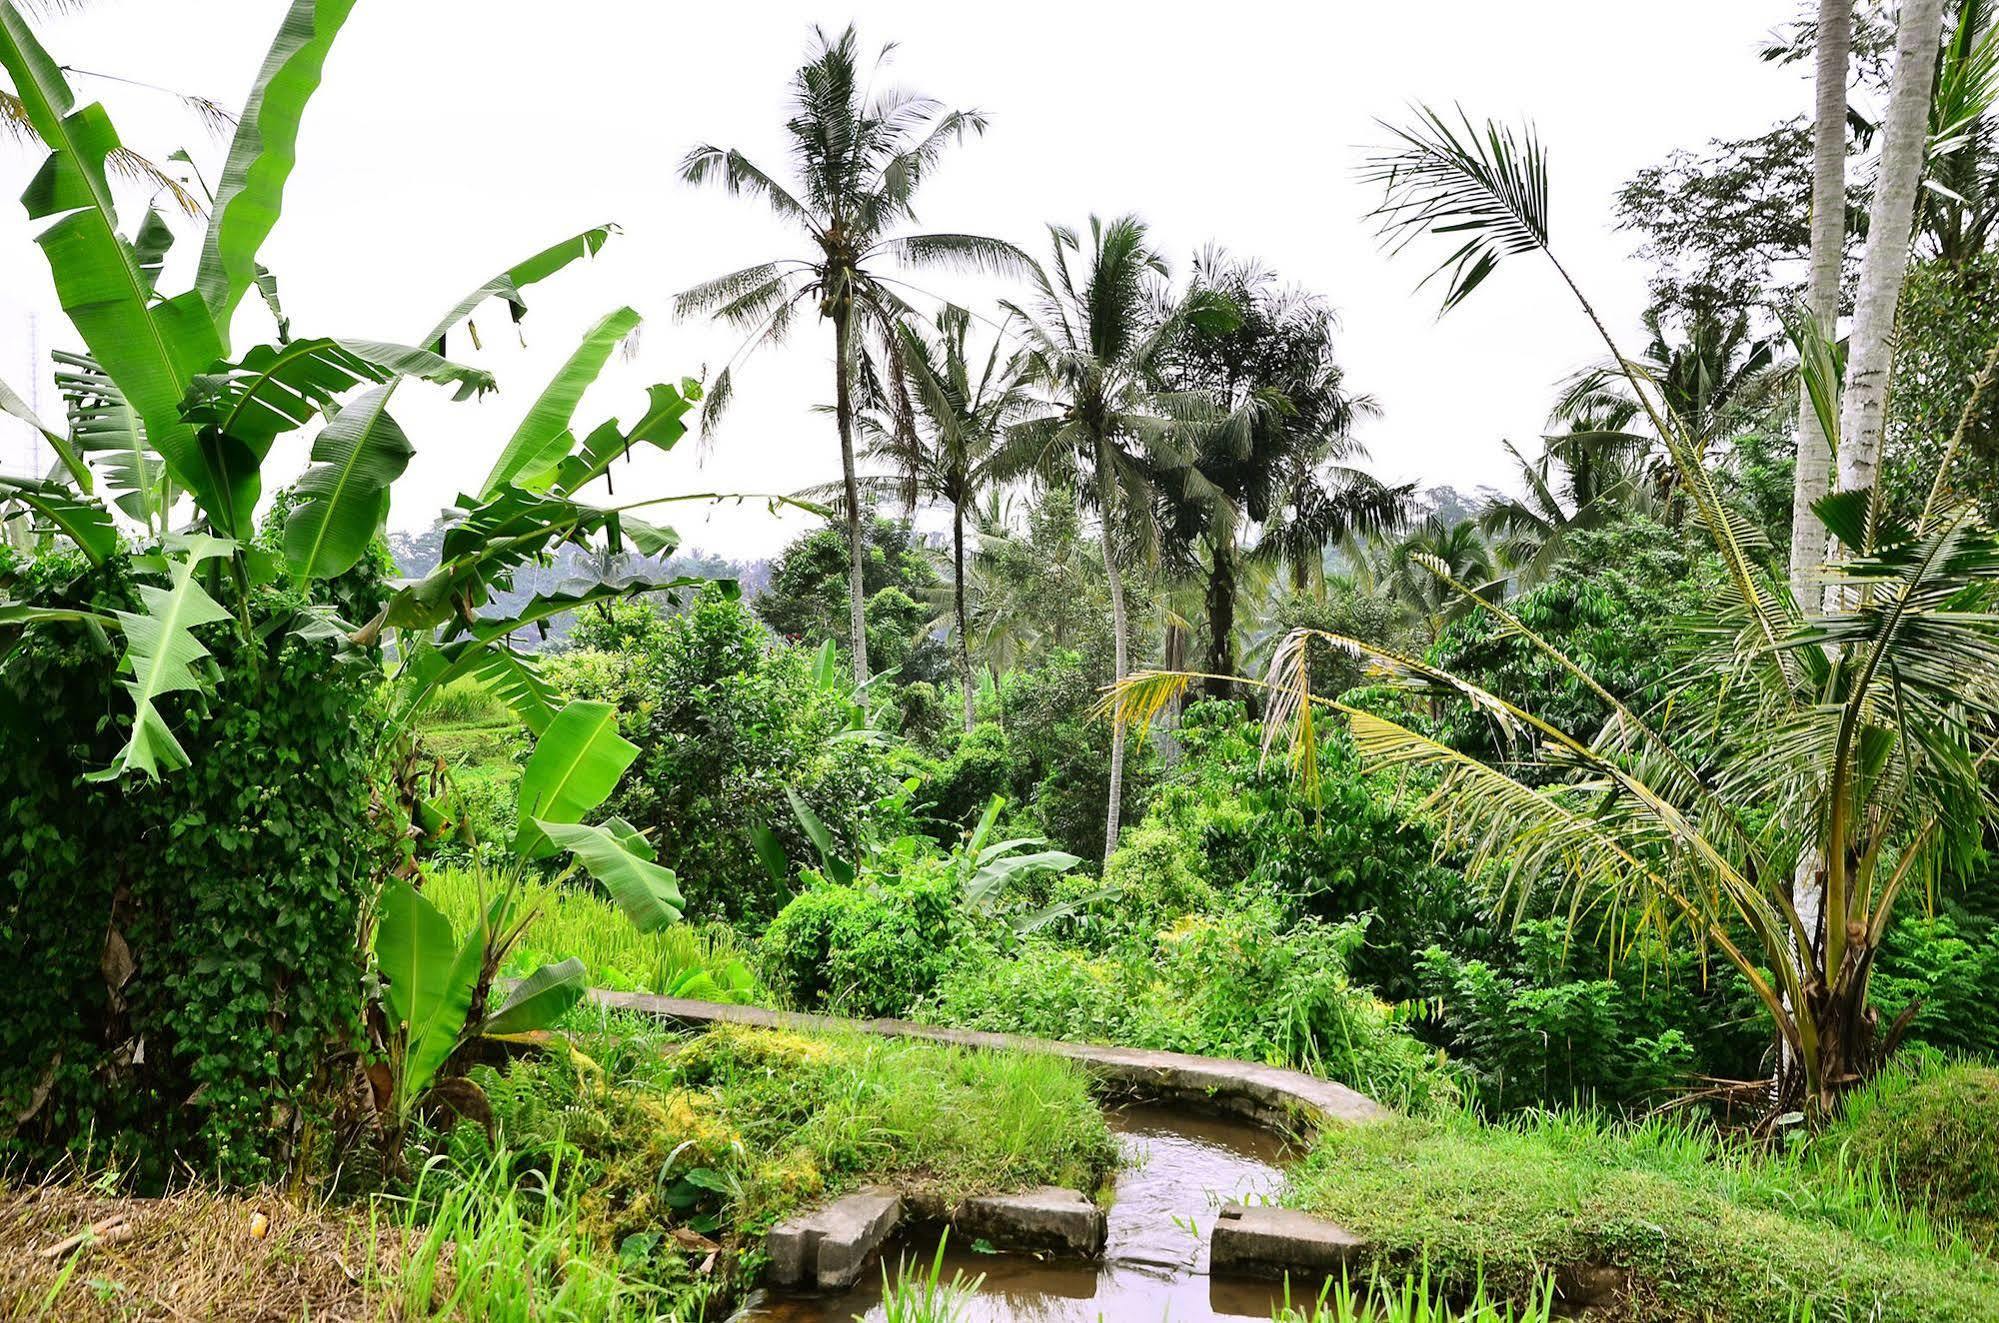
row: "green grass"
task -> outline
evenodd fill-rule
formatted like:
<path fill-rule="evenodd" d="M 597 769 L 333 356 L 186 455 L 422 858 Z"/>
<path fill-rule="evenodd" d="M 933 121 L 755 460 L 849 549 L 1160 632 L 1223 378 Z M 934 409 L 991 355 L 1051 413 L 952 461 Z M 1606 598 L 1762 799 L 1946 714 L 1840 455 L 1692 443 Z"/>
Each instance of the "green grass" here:
<path fill-rule="evenodd" d="M 1482 1281 L 1475 1285 L 1467 1298 L 1454 1301 L 1433 1283 L 1427 1266 L 1396 1281 L 1376 1280 L 1369 1288 L 1356 1287 L 1350 1282 L 1329 1283 L 1317 1299 L 1304 1307 L 1290 1301 L 1273 1313 L 1273 1323 L 1552 1323 L 1556 1296 L 1551 1278 L 1537 1282 L 1520 1305 L 1489 1298 Z"/>
<path fill-rule="evenodd" d="M 1809 1304 L 1819 1319 L 1938 1321 L 1999 1318 L 1999 1268 L 1950 1231 L 1902 1205 L 1893 1188 L 1871 1169 L 1842 1164 L 1805 1144 L 1786 1156 L 1763 1156 L 1727 1146 L 1704 1133 L 1661 1120 L 1625 1127 L 1582 1114 L 1540 1114 L 1489 1127 L 1469 1117 L 1399 1121 L 1327 1131 L 1294 1175 L 1286 1201 L 1337 1221 L 1374 1245 L 1377 1267 L 1428 1263 L 1445 1288 L 1464 1292 L 1480 1279 L 1506 1297 L 1523 1300 L 1547 1271 L 1599 1265 L 1624 1270 L 1632 1286 L 1623 1317 L 1676 1320 L 1761 1320 L 1789 1318 Z"/>
<path fill-rule="evenodd" d="M 521 904 L 535 913 L 501 973 L 507 977 L 523 977 L 539 965 L 572 957 L 582 960 L 591 986 L 738 1003 L 764 1001 L 763 993 L 729 928 L 676 925 L 651 934 L 639 932 L 615 906 L 581 884 L 529 879 L 522 885 Z M 462 933 L 470 925 L 481 906 L 477 874 L 469 869 L 443 868 L 427 876 L 422 889 Z"/>
<path fill-rule="evenodd" d="M 425 1246 L 396 1284 L 410 1300 L 436 1292 L 434 1265 L 450 1262 L 463 1317 L 568 1317 L 553 1287 L 605 1302 L 603 1317 L 618 1320 L 641 1305 L 690 1318 L 747 1279 L 767 1228 L 797 1209 L 865 1183 L 889 1182 L 941 1208 L 972 1194 L 1052 1183 L 1097 1190 L 1117 1163 L 1117 1149 L 1081 1068 L 1060 1058 L 988 1053 L 843 1035 L 815 1036 L 727 1027 L 680 1039 L 634 1017 L 599 1015 L 596 1029 L 577 1033 L 582 1057 L 532 1057 L 474 1073 L 493 1107 L 497 1146 L 477 1127 L 464 1124 L 443 1138 L 408 1201 L 408 1224 Z M 546 1269 L 550 1262 L 576 1262 L 577 1284 Z"/>

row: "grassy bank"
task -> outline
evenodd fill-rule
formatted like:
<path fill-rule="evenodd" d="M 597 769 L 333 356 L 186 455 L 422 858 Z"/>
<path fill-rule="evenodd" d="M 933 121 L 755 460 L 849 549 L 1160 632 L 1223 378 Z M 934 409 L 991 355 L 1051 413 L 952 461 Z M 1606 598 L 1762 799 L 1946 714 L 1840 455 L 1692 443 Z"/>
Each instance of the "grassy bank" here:
<path fill-rule="evenodd" d="M 1545 1272 L 1595 1267 L 1616 1269 L 1624 1293 L 1614 1316 L 1633 1319 L 1743 1321 L 1809 1317 L 1931 1323 L 1999 1318 L 1999 1268 L 1951 1231 L 1904 1207 L 1888 1183 L 1823 1151 L 1768 1157 L 1733 1151 L 1705 1134 L 1660 1121 L 1626 1128 L 1579 1115 L 1527 1116 L 1510 1125 L 1484 1126 L 1468 1118 L 1397 1122 L 1325 1133 L 1296 1174 L 1287 1201 L 1339 1222 L 1373 1244 L 1378 1265 L 1427 1264 L 1440 1281 L 1462 1288 L 1480 1280 L 1500 1292 L 1523 1298 Z"/>

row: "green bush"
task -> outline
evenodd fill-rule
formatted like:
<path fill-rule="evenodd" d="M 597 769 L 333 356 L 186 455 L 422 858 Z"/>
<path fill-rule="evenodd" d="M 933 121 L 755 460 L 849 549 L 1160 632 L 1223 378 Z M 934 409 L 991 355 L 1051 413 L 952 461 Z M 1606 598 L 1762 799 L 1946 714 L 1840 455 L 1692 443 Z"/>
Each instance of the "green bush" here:
<path fill-rule="evenodd" d="M 765 980 L 781 996 L 800 1009 L 828 1008 L 859 1016 L 900 1015 L 934 986 L 954 960 L 954 950 L 970 923 L 960 912 L 957 881 L 942 860 L 910 866 L 895 874 L 865 874 L 857 884 L 840 886 L 806 869 L 807 885 L 772 921 L 757 945 L 758 963 Z"/>
<path fill-rule="evenodd" d="M 1999 1057 L 1999 1017 L 1992 1012 L 1999 1003 L 1999 921 L 1965 903 L 1947 901 L 1932 915 L 1910 911 L 1887 929 L 1869 994 L 1884 1023 L 1892 1023 L 1910 1005 L 1917 1009 L 1908 1034 L 1910 1042 L 1924 1043 L 1946 1051 Z M 1965 891 L 1965 900 L 1981 899 L 1988 910 L 1999 896 L 1989 862 L 1976 871 Z"/>
<path fill-rule="evenodd" d="M 776 913 L 790 897 L 790 886 L 771 880 L 755 851 L 751 831 L 760 824 L 775 832 L 793 860 L 813 857 L 810 843 L 786 807 L 785 790 L 796 791 L 814 810 L 845 849 L 853 846 L 869 818 L 895 801 L 898 790 L 880 741 L 849 729 L 845 697 L 814 684 L 809 656 L 774 639 L 745 606 L 724 592 L 709 588 L 686 610 L 664 622 L 657 651 L 647 654 L 574 653 L 554 674 L 581 693 L 619 703 L 623 731 L 641 750 L 613 803 L 616 812 L 649 833 L 662 864 L 675 870 L 692 919 L 758 924 Z"/>
<path fill-rule="evenodd" d="M 146 1185 L 188 1169 L 233 1182 L 279 1176 L 315 1121 L 317 1085 L 331 1055 L 357 1041 L 360 987 L 355 938 L 370 871 L 368 703 L 380 677 L 370 665 L 337 660 L 332 644 L 293 633 L 303 601 L 270 592 L 255 599 L 253 644 L 230 622 L 201 630 L 218 672 L 212 699 L 181 698 L 168 714 L 193 764 L 162 779 L 85 780 L 109 762 L 124 736 L 103 714 L 119 709 L 117 653 L 84 628 L 36 630 L 0 661 L 7 757 L 0 759 L 0 943 L 10 956 L 0 982 L 0 1104 L 6 1152 L 45 1162 L 68 1148 L 125 1166 Z M 88 601 L 100 610 L 135 606 L 122 560 L 86 576 L 53 562 L 35 568 L 37 601 Z"/>
<path fill-rule="evenodd" d="M 1563 918 L 1524 921 L 1483 958 L 1464 958 L 1434 945 L 1417 956 L 1421 991 L 1430 1014 L 1423 1030 L 1475 1073 L 1480 1100 L 1491 1109 L 1570 1105 L 1582 1101 L 1619 1105 L 1654 1100 L 1697 1071 L 1744 1079 L 1756 1073 L 1769 1042 L 1755 997 L 1738 973 L 1702 966 L 1696 952 L 1668 952 L 1652 937 L 1615 959 Z"/>
<path fill-rule="evenodd" d="M 1287 925 L 1275 907 L 1265 903 L 1215 915 L 1187 915 L 1146 941 L 1130 940 L 1097 957 L 1041 938 L 1027 941 L 1016 954 L 954 961 L 922 1013 L 926 1018 L 963 1027 L 1255 1060 L 1305 1069 L 1349 1085 L 1391 1105 L 1425 1109 L 1445 1104 L 1457 1094 L 1455 1076 L 1435 1052 L 1408 1035 L 1395 1011 L 1349 979 L 1345 964 L 1364 939 L 1364 923 Z"/>
<path fill-rule="evenodd" d="M 1999 1069 L 1977 1064 L 1948 1064 L 1926 1053 L 1895 1064 L 1867 1086 L 1849 1097 L 1842 1119 L 1823 1142 L 1838 1145 L 1851 1157 L 1873 1165 L 1887 1176 L 1909 1202 L 1960 1226 L 1989 1252 L 1999 1247 Z"/>

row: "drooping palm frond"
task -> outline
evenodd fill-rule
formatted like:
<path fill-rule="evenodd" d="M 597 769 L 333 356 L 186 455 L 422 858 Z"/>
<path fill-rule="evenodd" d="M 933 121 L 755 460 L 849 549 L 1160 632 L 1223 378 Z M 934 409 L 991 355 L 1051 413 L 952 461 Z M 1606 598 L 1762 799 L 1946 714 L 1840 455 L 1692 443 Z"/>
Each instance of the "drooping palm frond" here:
<path fill-rule="evenodd" d="M 1385 199 L 1373 212 L 1392 251 L 1400 251 L 1427 233 L 1446 234 L 1459 244 L 1424 280 L 1445 279 L 1444 310 L 1456 306 L 1485 280 L 1505 256 L 1545 249 L 1548 242 L 1548 184 L 1546 154 L 1531 126 L 1520 134 L 1489 120 L 1481 131 L 1460 108 L 1458 128 L 1428 106 L 1413 106 L 1416 123 L 1407 127 L 1380 122 L 1399 142 L 1372 154 L 1361 171 L 1361 181 L 1382 187 Z"/>

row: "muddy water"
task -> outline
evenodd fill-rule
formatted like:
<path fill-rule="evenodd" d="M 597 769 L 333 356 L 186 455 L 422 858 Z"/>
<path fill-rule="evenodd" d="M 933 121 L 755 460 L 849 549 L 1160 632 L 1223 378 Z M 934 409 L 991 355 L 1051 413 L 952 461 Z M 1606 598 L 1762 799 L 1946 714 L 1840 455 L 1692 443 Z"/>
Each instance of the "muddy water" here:
<path fill-rule="evenodd" d="M 1210 1323 L 1221 1320 L 1269 1320 L 1280 1293 L 1269 1284 L 1209 1278 L 1206 1243 L 1222 1202 L 1272 1197 L 1281 1186 L 1282 1143 L 1261 1127 L 1174 1109 L 1136 1105 L 1107 1113 L 1125 1158 L 1108 1215 L 1108 1245 L 1102 1262 L 1044 1261 L 1025 1255 L 979 1253 L 953 1240 L 946 1251 L 944 1278 L 955 1272 L 985 1280 L 961 1317 L 963 1323 L 1127 1323 Z M 743 1323 L 880 1323 L 881 1275 L 877 1267 L 850 1293 L 823 1296 L 775 1295 L 754 1303 L 738 1318 Z M 926 1270 L 936 1249 L 935 1230 L 901 1237 L 886 1250 L 891 1272 L 901 1259 L 920 1260 Z"/>

